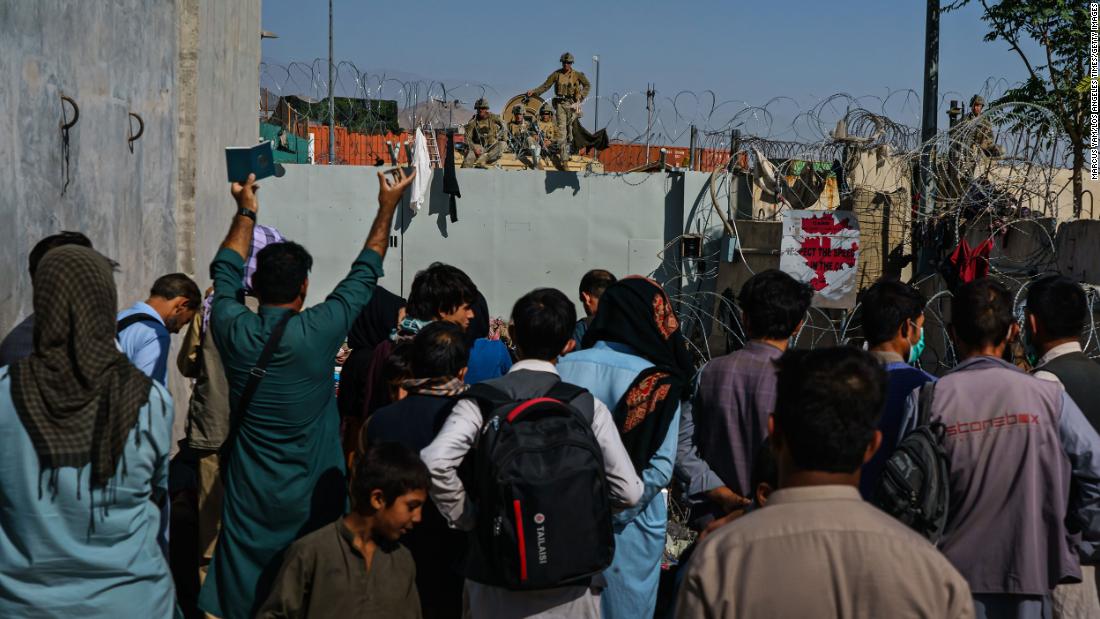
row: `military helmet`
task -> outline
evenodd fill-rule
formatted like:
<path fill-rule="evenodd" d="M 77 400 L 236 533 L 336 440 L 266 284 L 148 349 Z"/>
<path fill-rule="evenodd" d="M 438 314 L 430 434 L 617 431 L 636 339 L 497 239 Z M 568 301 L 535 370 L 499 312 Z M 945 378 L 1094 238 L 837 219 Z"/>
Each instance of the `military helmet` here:
<path fill-rule="evenodd" d="M 542 105 L 539 111 L 540 115 L 547 114 L 554 115 L 554 111 L 552 107 L 547 103 Z"/>
<path fill-rule="evenodd" d="M 514 114 L 522 114 L 523 110 L 523 106 L 517 104 L 513 106 L 511 110 L 513 115 Z"/>
<path fill-rule="evenodd" d="M 574 57 L 571 53 L 567 52 L 561 55 L 559 61 L 563 63 L 574 63 Z"/>
<path fill-rule="evenodd" d="M 485 98 L 479 98 L 475 103 L 475 109 L 489 109 L 489 104 Z"/>
<path fill-rule="evenodd" d="M 970 106 L 979 105 L 985 105 L 985 101 L 983 97 L 979 95 L 974 95 L 970 100 Z"/>

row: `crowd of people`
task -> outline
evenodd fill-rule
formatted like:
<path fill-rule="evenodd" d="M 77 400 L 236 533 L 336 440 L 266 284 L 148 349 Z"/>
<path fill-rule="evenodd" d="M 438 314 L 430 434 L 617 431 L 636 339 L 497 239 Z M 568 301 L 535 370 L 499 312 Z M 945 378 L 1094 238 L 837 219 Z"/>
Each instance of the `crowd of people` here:
<path fill-rule="evenodd" d="M 861 294 L 862 344 L 807 350 L 790 348 L 812 302 L 813 290 L 779 270 L 758 272 L 741 287 L 737 300 L 747 341 L 739 350 L 702 363 L 691 353 L 668 295 L 654 280 L 596 270 L 584 274 L 574 299 L 556 288 L 536 288 L 519 295 L 505 324 L 495 320 L 474 281 L 457 267 L 437 262 L 415 276 L 406 300 L 378 285 L 395 208 L 413 177 L 381 175 L 376 216 L 350 272 L 320 303 L 306 307 L 312 259 L 307 249 L 263 225 L 253 180 L 230 189 L 238 210 L 210 269 L 213 285 L 205 294 L 183 273 L 157 278 L 147 299 L 119 312 L 113 265 L 83 234 L 67 232 L 42 240 L 30 254 L 34 313 L 9 332 L 0 353 L 0 617 L 207 616 L 237 618 L 412 617 L 950 617 L 1027 618 L 1100 616 L 1094 565 L 1100 558 L 1100 366 L 1083 353 L 1079 337 L 1090 318 L 1081 285 L 1055 274 L 1029 284 L 1022 326 L 1007 288 L 989 278 L 967 283 L 953 294 L 949 336 L 962 362 L 938 379 L 918 367 L 925 340 L 923 295 L 901 281 L 879 281 Z M 173 440 L 174 407 L 167 387 L 171 334 L 185 330 L 176 362 L 192 388 L 183 438 Z M 670 496 L 687 507 L 698 539 L 677 558 L 666 552 Z M 1018 341 L 1031 375 L 1006 358 Z M 913 489 L 900 508 L 886 500 L 899 486 Z M 334 390 L 333 363 L 343 364 Z"/>

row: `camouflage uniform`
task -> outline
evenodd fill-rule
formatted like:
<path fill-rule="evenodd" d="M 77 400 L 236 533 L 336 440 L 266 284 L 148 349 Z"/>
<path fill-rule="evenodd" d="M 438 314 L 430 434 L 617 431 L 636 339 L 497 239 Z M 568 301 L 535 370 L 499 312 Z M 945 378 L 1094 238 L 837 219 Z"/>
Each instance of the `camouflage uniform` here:
<path fill-rule="evenodd" d="M 515 121 L 515 116 L 513 113 L 513 119 L 508 122 L 507 127 L 511 145 L 513 151 L 516 155 L 518 160 L 531 169 L 537 167 L 532 156 L 534 150 L 536 139 L 532 136 L 533 128 L 531 122 L 525 117 L 521 117 L 520 121 Z"/>
<path fill-rule="evenodd" d="M 476 114 L 465 126 L 465 142 L 468 148 L 461 167 L 466 168 L 476 167 L 486 168 L 500 159 L 504 151 L 505 143 L 501 139 L 505 127 L 503 121 L 495 114 L 490 113 L 485 119 L 480 119 Z"/>
<path fill-rule="evenodd" d="M 964 117 L 964 122 L 973 123 L 971 137 L 971 147 L 988 156 L 996 156 L 1000 154 L 999 149 L 995 142 L 994 132 L 992 124 L 988 117 L 984 114 L 975 116 L 972 111 Z M 970 101 L 971 108 L 977 103 L 984 106 L 984 99 L 976 94 Z"/>
<path fill-rule="evenodd" d="M 553 86 L 555 90 L 555 96 L 552 100 L 556 115 L 556 135 L 561 153 L 567 158 L 569 140 L 572 132 L 572 125 L 578 114 L 572 104 L 582 102 L 588 95 L 590 88 L 590 83 L 584 74 L 574 69 L 567 73 L 562 68 L 550 74 L 545 82 L 531 91 L 535 95 L 541 95 Z M 572 62 L 572 54 L 563 54 L 562 61 Z"/>
<path fill-rule="evenodd" d="M 540 114 L 540 119 L 536 124 L 544 142 L 543 147 L 544 156 L 550 159 L 556 167 L 563 169 L 564 165 L 561 159 L 557 141 L 558 129 L 556 122 L 552 117 L 548 120 L 542 120 Z"/>

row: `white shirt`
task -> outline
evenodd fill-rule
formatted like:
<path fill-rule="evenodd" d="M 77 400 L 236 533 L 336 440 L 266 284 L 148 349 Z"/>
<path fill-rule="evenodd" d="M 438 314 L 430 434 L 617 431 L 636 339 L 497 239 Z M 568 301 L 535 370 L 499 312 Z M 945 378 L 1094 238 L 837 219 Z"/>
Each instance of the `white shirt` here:
<path fill-rule="evenodd" d="M 439 510 L 454 529 L 470 530 L 474 527 L 473 513 L 464 488 L 457 474 L 457 469 L 476 441 L 482 426 L 482 415 L 475 401 L 471 399 L 463 399 L 456 404 L 433 442 L 420 453 L 431 475 L 431 497 Z M 610 412 L 606 405 L 594 397 L 595 407 L 592 428 L 603 455 L 612 503 L 624 508 L 635 505 L 641 498 L 644 488 L 624 447 Z M 509 373 L 519 370 L 547 372 L 557 375 L 556 367 L 550 362 L 538 360 L 521 360 L 513 365 Z"/>
<path fill-rule="evenodd" d="M 456 404 L 439 433 L 430 445 L 420 452 L 431 476 L 431 497 L 439 510 L 453 528 L 468 530 L 474 527 L 474 514 L 464 488 L 457 474 L 457 469 L 476 441 L 482 426 L 482 415 L 473 399 L 463 399 Z M 466 587 L 470 616 L 500 619 L 538 618 L 543 619 L 597 619 L 600 615 L 599 591 L 605 586 L 602 577 L 596 577 L 590 586 L 571 586 L 535 591 L 516 591 L 485 585 L 467 580 Z M 603 455 L 612 503 L 624 508 L 636 505 L 643 495 L 644 487 L 626 451 L 609 410 L 599 399 L 593 398 L 595 404 L 592 428 Z M 521 360 L 513 365 L 510 371 L 527 370 L 558 374 L 553 363 L 537 360 Z"/>
<path fill-rule="evenodd" d="M 1032 373 L 1035 377 L 1045 381 L 1057 383 L 1064 388 L 1059 378 L 1050 372 L 1041 368 L 1056 358 L 1063 355 L 1076 352 L 1082 352 L 1082 347 L 1077 341 L 1065 343 L 1054 347 L 1048 351 L 1037 363 L 1036 370 Z"/>

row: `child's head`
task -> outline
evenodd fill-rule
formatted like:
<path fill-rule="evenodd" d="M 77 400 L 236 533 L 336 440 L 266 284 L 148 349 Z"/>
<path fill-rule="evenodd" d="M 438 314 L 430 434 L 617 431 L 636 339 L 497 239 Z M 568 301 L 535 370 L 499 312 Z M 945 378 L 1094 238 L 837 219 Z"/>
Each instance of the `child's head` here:
<path fill-rule="evenodd" d="M 374 517 L 374 535 L 379 538 L 395 541 L 421 520 L 421 508 L 426 501 L 429 481 L 429 472 L 416 452 L 398 443 L 381 443 L 370 448 L 356 460 L 354 472 L 350 486 L 352 508 L 361 515 Z"/>
<path fill-rule="evenodd" d="M 394 402 L 404 399 L 408 393 L 401 386 L 402 381 L 413 378 L 412 361 L 412 343 L 405 342 L 397 345 L 392 349 L 391 353 L 384 361 L 381 372 L 384 383 L 389 391 L 390 400 Z"/>

